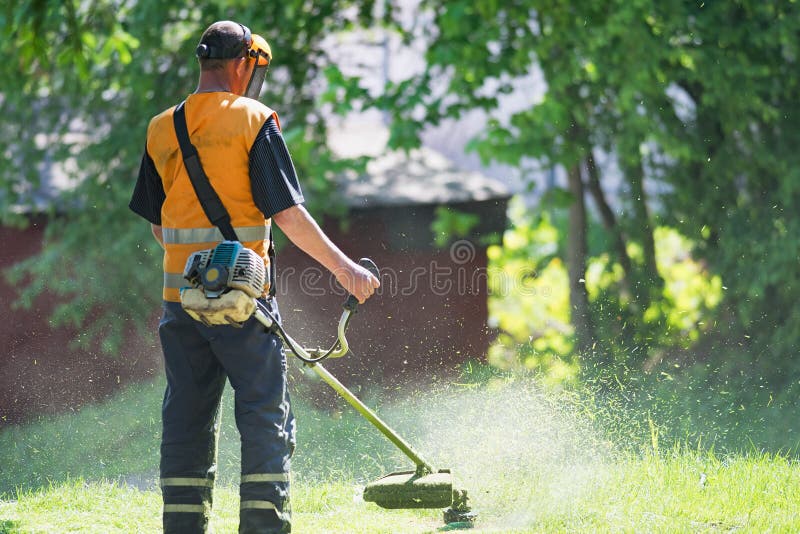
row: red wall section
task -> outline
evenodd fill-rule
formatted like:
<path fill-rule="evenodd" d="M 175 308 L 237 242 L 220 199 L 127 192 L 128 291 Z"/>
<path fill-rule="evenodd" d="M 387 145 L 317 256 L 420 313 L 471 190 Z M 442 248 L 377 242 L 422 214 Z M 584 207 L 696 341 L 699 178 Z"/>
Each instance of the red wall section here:
<path fill-rule="evenodd" d="M 465 360 L 483 360 L 491 338 L 487 328 L 486 247 L 477 244 L 484 230 L 478 229 L 475 238 L 442 249 L 432 246 L 430 225 L 435 206 L 362 210 L 349 214 L 346 230 L 335 220 L 324 223 L 325 232 L 352 258 L 371 257 L 382 269 L 382 287 L 352 319 L 348 337 L 353 352 L 340 360 L 329 360 L 325 366 L 347 385 L 356 389 L 379 385 L 385 391 L 402 392 L 426 382 L 453 377 Z M 18 310 L 11 307 L 17 292 L 2 277 L 0 289 L 0 427 L 42 414 L 74 410 L 86 403 L 103 399 L 127 384 L 161 374 L 161 354 L 156 335 L 159 310 L 156 306 L 149 321 L 153 335 L 148 338 L 129 336 L 121 353 L 112 358 L 96 350 L 73 350 L 68 347 L 76 332 L 66 328 L 51 329 L 47 322 L 54 305 L 47 297 L 39 298 L 31 310 Z M 278 253 L 278 300 L 286 330 L 302 344 L 327 347 L 333 342 L 344 296 L 333 277 L 300 250 L 289 244 Z M 24 231 L 0 227 L 0 270 L 34 254 L 41 246 L 44 220 L 38 219 Z M 505 201 L 488 206 L 474 203 L 465 208 L 481 215 L 482 225 L 501 230 L 505 220 Z M 332 394 L 324 384 L 319 390 L 320 399 L 328 403 Z"/>
<path fill-rule="evenodd" d="M 16 289 L 9 284 L 4 276 L 0 276 L 0 385 L 0 427 L 30 419 L 39 414 L 48 414 L 76 410 L 86 403 L 104 399 L 129 383 L 153 376 L 160 371 L 160 347 L 129 335 L 122 353 L 113 358 L 95 349 L 83 350 L 68 348 L 76 332 L 66 328 L 51 328 L 47 321 L 55 304 L 47 297 L 38 298 L 31 310 L 16 309 L 13 304 L 17 297 Z M 0 227 L 0 271 L 36 253 L 41 247 L 44 223 L 42 219 L 35 219 L 27 229 L 21 230 Z"/>

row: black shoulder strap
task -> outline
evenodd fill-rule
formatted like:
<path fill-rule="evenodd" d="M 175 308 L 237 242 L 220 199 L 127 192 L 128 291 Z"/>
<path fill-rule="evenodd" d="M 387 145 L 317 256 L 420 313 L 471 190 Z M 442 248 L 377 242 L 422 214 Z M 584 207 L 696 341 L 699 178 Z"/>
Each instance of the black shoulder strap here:
<path fill-rule="evenodd" d="M 218 227 L 226 240 L 239 241 L 231 222 L 230 216 L 212 186 L 201 164 L 196 147 L 191 143 L 185 118 L 184 101 L 177 106 L 173 114 L 173 121 L 185 165 L 192 184 L 202 207 L 210 222 Z"/>

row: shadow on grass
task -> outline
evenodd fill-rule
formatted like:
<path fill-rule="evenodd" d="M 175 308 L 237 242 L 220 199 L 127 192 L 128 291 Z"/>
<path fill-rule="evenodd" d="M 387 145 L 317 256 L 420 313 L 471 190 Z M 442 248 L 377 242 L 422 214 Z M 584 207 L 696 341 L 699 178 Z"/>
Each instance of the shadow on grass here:
<path fill-rule="evenodd" d="M 0 519 L 0 534 L 18 534 L 22 531 L 19 530 L 21 524 L 17 521 L 9 520 L 4 520 Z"/>
<path fill-rule="evenodd" d="M 454 523 L 450 523 L 437 529 L 438 532 L 450 531 L 469 530 L 474 528 L 474 523 L 468 522 L 456 522 Z"/>

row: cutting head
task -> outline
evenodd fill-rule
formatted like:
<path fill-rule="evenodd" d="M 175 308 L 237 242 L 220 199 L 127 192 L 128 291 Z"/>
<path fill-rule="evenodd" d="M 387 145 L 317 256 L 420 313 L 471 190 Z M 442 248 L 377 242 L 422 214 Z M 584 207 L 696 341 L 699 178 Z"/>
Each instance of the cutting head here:
<path fill-rule="evenodd" d="M 372 502 L 384 508 L 393 509 L 418 508 L 444 508 L 450 506 L 453 501 L 453 478 L 449 469 L 444 469 L 434 473 L 420 475 L 415 471 L 409 471 L 395 472 L 384 476 L 366 486 L 363 495 L 365 501 Z"/>

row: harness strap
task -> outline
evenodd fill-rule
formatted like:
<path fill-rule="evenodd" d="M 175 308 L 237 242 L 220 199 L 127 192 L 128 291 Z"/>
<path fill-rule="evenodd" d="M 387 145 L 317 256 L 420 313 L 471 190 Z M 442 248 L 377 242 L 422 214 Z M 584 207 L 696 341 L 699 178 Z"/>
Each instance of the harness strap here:
<path fill-rule="evenodd" d="M 269 232 L 269 242 L 267 252 L 270 262 L 270 272 L 269 274 L 270 278 L 269 297 L 275 297 L 277 288 L 276 279 L 276 255 L 272 231 L 272 225 L 270 225 Z"/>
<path fill-rule="evenodd" d="M 232 226 L 230 216 L 210 182 L 203 168 L 196 148 L 190 141 L 184 110 L 185 100 L 176 107 L 173 116 L 173 120 L 180 148 L 189 177 L 202 207 L 210 222 L 219 228 L 226 240 L 239 241 L 235 231 Z"/>

